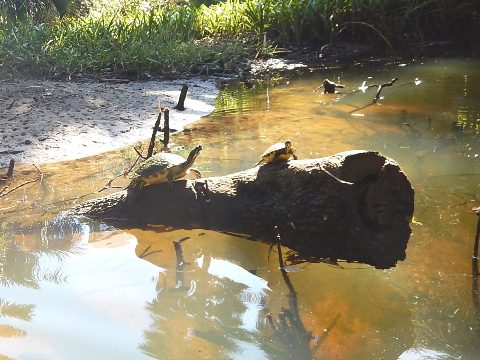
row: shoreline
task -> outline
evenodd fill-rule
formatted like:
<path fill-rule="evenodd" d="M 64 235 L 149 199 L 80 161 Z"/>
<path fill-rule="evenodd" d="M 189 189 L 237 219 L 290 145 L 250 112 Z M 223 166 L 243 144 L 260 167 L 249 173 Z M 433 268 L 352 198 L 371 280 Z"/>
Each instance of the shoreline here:
<path fill-rule="evenodd" d="M 189 79 L 136 81 L 120 84 L 94 82 L 76 82 L 45 80 L 0 80 L 0 167 L 7 167 L 11 158 L 17 162 L 40 164 L 73 160 L 95 155 L 125 147 L 150 138 L 158 113 L 158 103 L 170 109 L 170 128 L 179 131 L 188 125 L 213 112 L 215 100 L 219 92 L 216 79 L 198 77 Z M 175 110 L 183 84 L 188 84 L 188 89 L 184 111 Z"/>

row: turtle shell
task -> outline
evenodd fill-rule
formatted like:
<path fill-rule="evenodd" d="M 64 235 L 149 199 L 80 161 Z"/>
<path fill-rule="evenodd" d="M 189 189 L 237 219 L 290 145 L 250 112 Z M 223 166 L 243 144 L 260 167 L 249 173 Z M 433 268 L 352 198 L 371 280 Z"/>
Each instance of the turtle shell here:
<path fill-rule="evenodd" d="M 171 171 L 173 167 L 181 164 L 187 161 L 181 156 L 176 154 L 168 153 L 157 153 L 143 162 L 137 169 L 134 175 L 144 178 L 150 177 L 154 175 L 165 175 L 165 180 L 166 182 L 166 177 L 169 171 Z"/>
<path fill-rule="evenodd" d="M 263 157 L 269 156 L 273 155 L 280 154 L 283 152 L 286 152 L 286 148 L 285 143 L 276 143 L 272 145 L 260 156 Z"/>
<path fill-rule="evenodd" d="M 291 148 L 291 141 L 287 140 L 286 142 L 282 143 L 276 143 L 272 145 L 261 155 L 261 160 L 255 165 L 258 165 L 262 163 L 267 164 L 277 160 L 283 161 L 287 161 L 291 157 L 298 159 L 294 153 L 295 149 Z"/>

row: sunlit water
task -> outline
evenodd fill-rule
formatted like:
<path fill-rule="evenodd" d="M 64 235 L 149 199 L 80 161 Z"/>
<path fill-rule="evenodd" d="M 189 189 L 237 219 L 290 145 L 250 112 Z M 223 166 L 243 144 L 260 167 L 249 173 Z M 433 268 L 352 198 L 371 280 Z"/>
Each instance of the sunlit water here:
<path fill-rule="evenodd" d="M 350 149 L 374 149 L 396 160 L 412 182 L 416 195 L 415 220 L 405 260 L 390 270 L 381 271 L 363 264 L 302 264 L 288 268 L 288 275 L 297 297 L 289 296 L 289 288 L 279 269 L 277 253 L 266 244 L 202 229 L 186 230 L 161 227 L 120 230 L 90 221 L 63 218 L 59 211 L 87 199 L 99 196 L 97 192 L 112 177 L 127 169 L 135 153 L 131 149 L 74 162 L 39 166 L 41 174 L 29 163 L 17 167 L 17 184 L 40 176 L 39 181 L 24 186 L 0 199 L 0 358 L 25 359 L 213 359 L 404 359 L 480 359 L 480 308 L 471 260 L 477 218 L 470 209 L 480 204 L 480 62 L 445 60 L 391 65 L 377 69 L 361 67 L 292 79 L 279 79 L 248 89 L 241 86 L 228 86 L 218 98 L 216 112 L 173 138 L 174 146 L 184 146 L 183 155 L 197 142 L 205 147 L 197 163 L 205 175 L 221 175 L 248 168 L 271 143 L 290 137 L 300 158 L 319 157 Z M 342 93 L 327 95 L 314 91 L 326 77 L 346 85 Z M 384 88 L 377 104 L 371 105 L 376 89 L 357 90 L 362 85 L 385 83 L 398 76 L 395 86 Z M 123 187 L 128 180 L 119 178 L 113 183 Z"/>

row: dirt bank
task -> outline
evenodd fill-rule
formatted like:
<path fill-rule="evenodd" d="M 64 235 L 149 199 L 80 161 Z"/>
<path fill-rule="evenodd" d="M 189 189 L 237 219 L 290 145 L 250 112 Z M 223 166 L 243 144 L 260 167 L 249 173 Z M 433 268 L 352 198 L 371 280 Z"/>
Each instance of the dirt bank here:
<path fill-rule="evenodd" d="M 34 80 L 0 81 L 0 167 L 7 166 L 12 157 L 18 162 L 41 163 L 76 159 L 131 145 L 137 141 L 149 138 L 158 113 L 157 108 L 159 100 L 162 107 L 170 108 L 170 128 L 178 130 L 215 110 L 213 104 L 218 92 L 215 80 L 199 78 L 185 80 L 163 81 L 133 81 L 125 84 L 103 83 L 97 81 L 77 82 L 42 80 Z M 173 109 L 178 101 L 181 88 L 185 82 L 189 87 L 185 104 L 186 110 L 181 112 Z"/>

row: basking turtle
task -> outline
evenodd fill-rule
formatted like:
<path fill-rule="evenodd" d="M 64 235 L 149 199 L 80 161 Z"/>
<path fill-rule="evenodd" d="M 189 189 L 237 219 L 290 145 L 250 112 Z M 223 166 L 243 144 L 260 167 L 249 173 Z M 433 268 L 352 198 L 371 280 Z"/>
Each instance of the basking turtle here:
<path fill-rule="evenodd" d="M 168 182 L 170 187 L 172 186 L 174 180 L 184 177 L 190 170 L 197 178 L 201 178 L 201 174 L 199 170 L 191 167 L 202 149 L 201 144 L 192 149 L 186 160 L 183 157 L 176 154 L 168 153 L 158 153 L 145 160 L 136 170 L 134 177 L 126 189 L 139 188 L 146 186 Z"/>
<path fill-rule="evenodd" d="M 297 157 L 294 153 L 296 149 L 292 148 L 292 145 L 290 140 L 286 140 L 285 143 L 276 143 L 272 145 L 262 154 L 260 160 L 254 165 L 266 164 L 271 163 L 275 161 L 286 161 L 293 157 L 296 161 Z"/>

